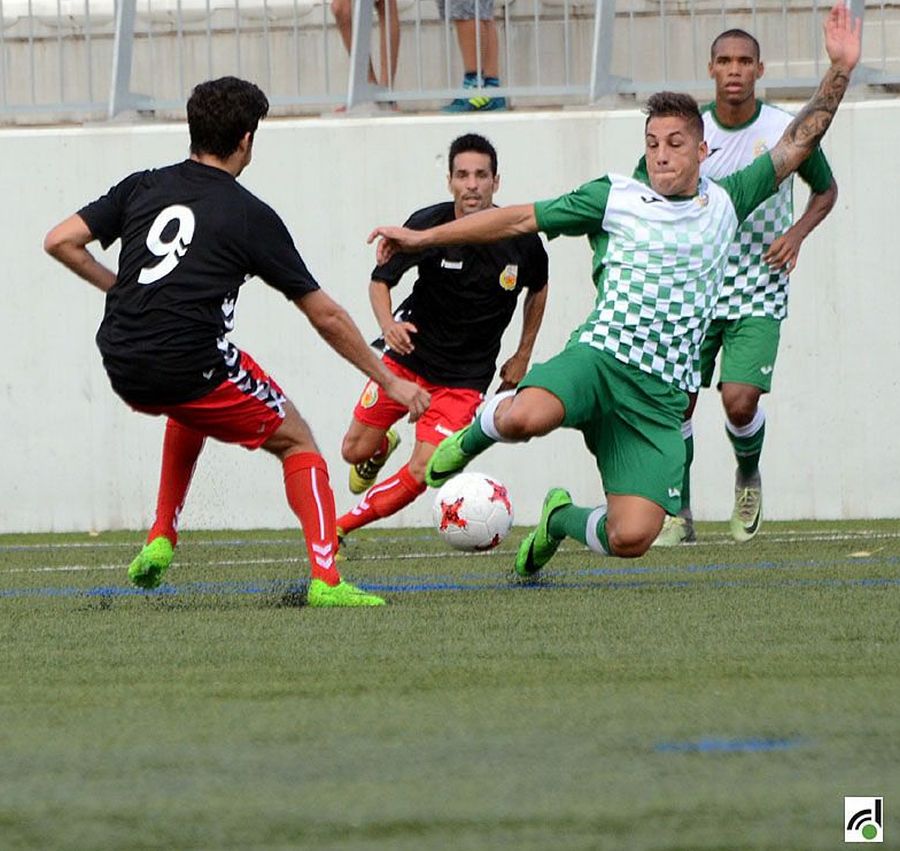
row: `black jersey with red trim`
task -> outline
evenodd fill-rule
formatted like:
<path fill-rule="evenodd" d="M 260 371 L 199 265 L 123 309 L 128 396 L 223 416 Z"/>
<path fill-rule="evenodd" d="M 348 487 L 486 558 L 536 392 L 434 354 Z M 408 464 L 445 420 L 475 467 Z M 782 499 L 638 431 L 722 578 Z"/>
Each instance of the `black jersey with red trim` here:
<path fill-rule="evenodd" d="M 105 316 L 95 337 L 114 390 L 127 401 L 146 405 L 175 404 L 199 398 L 239 372 L 239 352 L 225 335 L 232 330 L 239 286 L 255 275 L 293 300 L 319 288 L 299 254 L 284 223 L 272 209 L 239 184 L 229 172 L 190 160 L 167 167 L 132 174 L 78 212 L 95 238 L 106 248 L 118 238 L 122 239 L 116 282 L 107 294 Z"/>
<path fill-rule="evenodd" d="M 484 393 L 494 375 L 503 333 L 511 321 L 519 294 L 525 289 L 537 293 L 548 284 L 548 258 L 540 238 L 534 233 L 486 244 L 443 247 L 396 255 L 373 270 L 371 278 L 394 287 L 408 269 L 418 266 L 418 277 L 410 294 L 393 313 L 396 319 L 413 323 L 418 330 L 412 337 L 415 349 L 407 356 L 390 350 L 392 358 L 432 383 L 443 386 L 472 388 Z M 452 221 L 455 217 L 453 202 L 445 202 L 414 212 L 406 222 L 405 227 L 420 230 Z"/>

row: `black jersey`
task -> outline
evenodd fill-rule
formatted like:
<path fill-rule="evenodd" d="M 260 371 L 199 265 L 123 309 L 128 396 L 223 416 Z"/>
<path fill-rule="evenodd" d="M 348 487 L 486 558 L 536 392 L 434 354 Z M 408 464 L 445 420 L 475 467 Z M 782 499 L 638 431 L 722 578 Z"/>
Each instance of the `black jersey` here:
<path fill-rule="evenodd" d="M 318 289 L 279 216 L 223 170 L 190 160 L 169 167 L 131 174 L 102 197 L 78 211 L 93 235 L 105 248 L 120 237 L 122 242 L 116 283 L 107 294 L 105 316 L 95 337 L 114 390 L 127 401 L 137 404 L 177 404 L 202 397 L 237 370 L 238 352 L 225 336 L 233 327 L 238 288 L 251 276 L 258 276 L 292 300 Z"/>
<path fill-rule="evenodd" d="M 393 256 L 387 263 L 375 268 L 371 277 L 394 287 L 408 269 L 418 265 L 418 276 L 411 293 L 393 313 L 398 320 L 412 322 L 419 331 L 412 336 L 415 349 L 408 356 L 390 350 L 391 357 L 428 381 L 442 386 L 470 388 L 485 392 L 494 374 L 503 332 L 511 321 L 518 296 L 524 288 L 536 293 L 547 285 L 549 259 L 537 234 L 528 234 L 489 244 L 442 247 Z M 455 217 L 453 202 L 445 202 L 415 212 L 406 223 L 406 227 L 420 230 L 452 221 Z"/>

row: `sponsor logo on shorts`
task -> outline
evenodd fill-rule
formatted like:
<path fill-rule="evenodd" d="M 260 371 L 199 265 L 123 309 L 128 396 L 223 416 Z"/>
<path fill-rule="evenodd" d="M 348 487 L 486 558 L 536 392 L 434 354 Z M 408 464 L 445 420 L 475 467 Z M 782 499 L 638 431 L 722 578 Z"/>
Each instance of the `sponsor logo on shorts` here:
<path fill-rule="evenodd" d="M 501 287 L 505 290 L 510 291 L 514 290 L 517 282 L 518 268 L 518 264 L 508 264 L 500 275 L 499 280 Z"/>
<path fill-rule="evenodd" d="M 675 498 L 680 496 L 681 492 L 679 488 L 674 487 L 670 487 L 668 490 L 668 496 L 671 498 Z"/>
<path fill-rule="evenodd" d="M 435 431 L 447 437 L 451 436 L 454 433 L 452 429 L 447 428 L 447 427 L 437 423 L 434 427 Z"/>
<path fill-rule="evenodd" d="M 452 270 L 462 270 L 463 266 L 463 261 L 452 261 L 442 257 L 441 264 L 441 268 Z"/>
<path fill-rule="evenodd" d="M 371 380 L 366 386 L 360 398 L 360 407 L 367 409 L 373 407 L 378 400 L 379 395 L 378 390 L 379 390 L 378 385 Z"/>
<path fill-rule="evenodd" d="M 770 375 L 773 371 L 774 367 L 771 365 L 767 365 L 760 367 L 760 372 L 764 375 Z"/>

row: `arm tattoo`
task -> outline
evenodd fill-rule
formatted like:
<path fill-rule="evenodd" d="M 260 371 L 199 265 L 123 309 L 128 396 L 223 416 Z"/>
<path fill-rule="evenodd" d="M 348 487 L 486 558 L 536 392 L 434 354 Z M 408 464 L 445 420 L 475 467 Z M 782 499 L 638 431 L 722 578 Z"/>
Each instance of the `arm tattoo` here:
<path fill-rule="evenodd" d="M 849 84 L 849 73 L 840 68 L 831 67 L 825 75 L 818 89 L 812 98 L 788 126 L 779 142 L 771 152 L 771 156 L 778 182 L 783 180 L 797 169 L 819 143 L 830 125 Z"/>

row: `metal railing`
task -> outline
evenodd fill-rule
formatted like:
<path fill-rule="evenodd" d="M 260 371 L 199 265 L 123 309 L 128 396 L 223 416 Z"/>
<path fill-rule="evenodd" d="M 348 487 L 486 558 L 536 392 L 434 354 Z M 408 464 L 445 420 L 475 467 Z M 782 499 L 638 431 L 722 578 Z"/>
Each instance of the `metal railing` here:
<path fill-rule="evenodd" d="M 370 1 L 354 3 L 352 46 L 348 57 L 327 0 L 0 0 L 0 122 L 100 120 L 131 112 L 167 117 L 181 116 L 191 87 L 201 80 L 230 73 L 255 80 L 266 91 L 277 115 L 388 108 L 407 110 L 435 109 L 450 100 L 472 94 L 461 87 L 462 70 L 454 25 L 438 16 L 435 0 L 395 0 L 401 35 L 396 77 L 380 88 L 367 80 L 370 53 L 378 60 L 378 28 Z M 738 26 L 755 33 L 763 45 L 767 90 L 808 90 L 816 84 L 826 60 L 821 41 L 821 19 L 829 4 L 824 0 L 497 0 L 493 21 L 498 37 L 502 85 L 484 93 L 511 99 L 515 106 L 589 104 L 612 95 L 633 95 L 664 88 L 709 92 L 706 68 L 709 42 L 721 30 Z M 890 87 L 900 85 L 900 3 L 850 0 L 854 13 L 864 16 L 864 54 L 854 82 Z"/>

